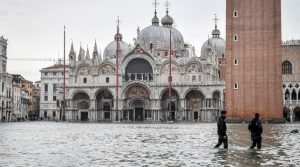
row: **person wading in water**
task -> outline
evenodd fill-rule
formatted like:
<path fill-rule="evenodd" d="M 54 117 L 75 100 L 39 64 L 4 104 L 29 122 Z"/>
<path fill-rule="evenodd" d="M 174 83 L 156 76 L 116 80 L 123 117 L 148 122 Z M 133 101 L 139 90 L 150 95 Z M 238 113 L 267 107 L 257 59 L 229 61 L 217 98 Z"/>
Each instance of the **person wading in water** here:
<path fill-rule="evenodd" d="M 217 123 L 218 133 L 218 142 L 216 146 L 213 148 L 217 148 L 223 143 L 224 145 L 224 149 L 228 149 L 228 138 L 226 133 L 227 129 L 226 122 L 225 123 L 226 115 L 226 111 L 222 110 L 224 111 L 221 111 L 221 115 L 218 119 Z"/>
<path fill-rule="evenodd" d="M 255 113 L 255 117 L 249 124 L 248 128 L 251 133 L 251 137 L 252 143 L 251 147 L 248 149 L 254 149 L 254 147 L 256 147 L 257 144 L 257 149 L 260 150 L 261 148 L 262 137 L 261 135 L 263 131 L 262 125 L 260 120 L 259 119 L 259 114 L 257 113 Z"/>

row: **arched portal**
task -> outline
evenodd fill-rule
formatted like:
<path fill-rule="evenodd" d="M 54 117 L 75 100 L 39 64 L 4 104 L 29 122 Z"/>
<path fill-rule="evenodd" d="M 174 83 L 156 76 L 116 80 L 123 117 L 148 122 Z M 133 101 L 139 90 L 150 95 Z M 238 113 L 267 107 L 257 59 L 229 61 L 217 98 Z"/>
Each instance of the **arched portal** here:
<path fill-rule="evenodd" d="M 201 111 L 200 111 L 204 106 L 205 98 L 203 94 L 200 91 L 196 90 L 192 90 L 188 92 L 185 97 L 186 103 L 186 108 L 187 112 L 185 117 L 189 120 L 201 120 Z"/>
<path fill-rule="evenodd" d="M 73 95 L 72 102 L 72 104 L 73 108 L 77 108 L 79 112 L 79 116 L 77 115 L 76 117 L 82 121 L 87 121 L 89 120 L 88 111 L 89 113 L 90 103 L 90 99 L 88 95 L 84 92 L 77 92 L 77 93 Z"/>
<path fill-rule="evenodd" d="M 300 121 L 300 107 L 298 107 L 294 109 L 295 119 L 295 121 Z"/>
<path fill-rule="evenodd" d="M 134 115 L 135 121 L 144 121 L 144 112 L 145 106 L 144 102 L 140 100 L 135 100 L 137 101 L 134 101 L 132 105 L 132 109 L 134 110 Z"/>
<path fill-rule="evenodd" d="M 123 105 L 125 110 L 123 112 L 123 118 L 124 120 L 137 121 L 143 121 L 147 119 L 147 116 L 150 117 L 152 116 L 148 114 L 147 115 L 148 109 L 150 114 L 150 94 L 148 90 L 144 85 L 138 84 L 134 84 L 125 90 L 124 97 L 124 105 Z"/>
<path fill-rule="evenodd" d="M 291 110 L 289 108 L 285 107 L 284 106 L 283 113 L 283 118 L 287 120 L 288 122 L 292 121 L 290 120 L 290 116 L 291 112 L 290 114 Z"/>
<path fill-rule="evenodd" d="M 166 120 L 175 120 L 178 114 L 179 102 L 179 96 L 176 90 L 172 89 L 171 90 L 171 99 L 169 96 L 169 89 L 165 89 L 162 94 L 161 97 L 161 107 L 163 114 L 163 119 Z M 170 109 L 170 105 L 171 103 L 171 107 Z"/>
<path fill-rule="evenodd" d="M 98 115 L 97 114 L 98 120 L 103 119 L 107 120 L 111 119 L 111 110 L 113 106 L 113 96 L 110 91 L 106 90 L 108 89 L 104 89 L 99 91 L 96 97 L 96 107 Z"/>

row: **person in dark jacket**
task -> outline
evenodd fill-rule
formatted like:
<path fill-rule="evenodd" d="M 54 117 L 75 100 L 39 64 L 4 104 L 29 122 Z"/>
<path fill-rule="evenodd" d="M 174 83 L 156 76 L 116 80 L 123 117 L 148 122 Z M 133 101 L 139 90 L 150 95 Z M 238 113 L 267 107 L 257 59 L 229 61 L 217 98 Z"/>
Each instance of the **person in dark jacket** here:
<path fill-rule="evenodd" d="M 226 132 L 227 130 L 226 121 L 225 123 L 226 115 L 226 111 L 221 111 L 221 115 L 218 119 L 217 123 L 218 133 L 218 142 L 216 146 L 214 147 L 217 148 L 223 143 L 224 145 L 224 149 L 228 149 L 228 140 Z"/>
<path fill-rule="evenodd" d="M 251 149 L 253 149 L 257 144 L 257 149 L 260 150 L 261 148 L 262 137 L 261 135 L 263 131 L 262 125 L 260 120 L 259 119 L 259 114 L 257 113 L 255 113 L 255 117 L 249 124 L 248 128 L 251 133 L 251 136 L 252 144 L 250 148 Z"/>

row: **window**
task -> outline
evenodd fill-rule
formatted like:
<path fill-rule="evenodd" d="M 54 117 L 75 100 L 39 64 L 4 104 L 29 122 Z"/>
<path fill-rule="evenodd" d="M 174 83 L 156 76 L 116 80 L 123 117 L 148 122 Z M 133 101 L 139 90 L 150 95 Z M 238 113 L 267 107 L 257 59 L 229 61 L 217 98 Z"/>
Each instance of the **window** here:
<path fill-rule="evenodd" d="M 53 101 L 56 101 L 56 96 L 53 96 Z"/>
<path fill-rule="evenodd" d="M 48 96 L 44 96 L 44 101 L 48 101 Z"/>
<path fill-rule="evenodd" d="M 4 92 L 4 82 L 2 82 L 2 92 Z"/>
<path fill-rule="evenodd" d="M 44 114 L 44 118 L 47 118 L 47 111 L 45 109 Z"/>
<path fill-rule="evenodd" d="M 238 83 L 234 83 L 234 89 L 237 90 L 238 88 Z"/>
<path fill-rule="evenodd" d="M 48 76 L 48 72 L 45 72 L 44 75 L 47 76 Z"/>
<path fill-rule="evenodd" d="M 53 120 L 56 116 L 56 111 L 53 111 L 52 116 L 53 114 Z"/>
<path fill-rule="evenodd" d="M 238 35 L 234 35 L 233 37 L 233 41 L 238 41 Z"/>
<path fill-rule="evenodd" d="M 235 10 L 233 13 L 233 17 L 238 17 L 238 11 Z"/>
<path fill-rule="evenodd" d="M 219 65 L 223 64 L 222 63 L 221 59 L 220 61 L 219 59 Z"/>
<path fill-rule="evenodd" d="M 53 76 L 56 76 L 58 74 L 55 72 L 53 72 Z"/>
<path fill-rule="evenodd" d="M 57 90 L 57 84 L 53 84 L 53 92 L 56 92 Z"/>
<path fill-rule="evenodd" d="M 196 76 L 192 76 L 192 82 L 196 82 Z"/>
<path fill-rule="evenodd" d="M 168 56 L 168 52 L 166 50 L 165 52 L 165 56 L 167 57 Z"/>
<path fill-rule="evenodd" d="M 287 60 L 283 62 L 282 65 L 282 74 L 292 74 L 292 64 L 288 61 Z"/>
<path fill-rule="evenodd" d="M 64 76 L 64 73 L 62 71 L 61 75 Z"/>
<path fill-rule="evenodd" d="M 234 65 L 238 65 L 238 59 L 234 58 L 234 62 L 233 60 Z"/>
<path fill-rule="evenodd" d="M 45 92 L 48 92 L 48 84 L 43 85 L 45 86 L 44 89 Z"/>
<path fill-rule="evenodd" d="M 87 78 L 83 78 L 83 83 L 87 83 Z"/>
<path fill-rule="evenodd" d="M 109 83 L 109 77 L 106 77 L 106 83 Z"/>

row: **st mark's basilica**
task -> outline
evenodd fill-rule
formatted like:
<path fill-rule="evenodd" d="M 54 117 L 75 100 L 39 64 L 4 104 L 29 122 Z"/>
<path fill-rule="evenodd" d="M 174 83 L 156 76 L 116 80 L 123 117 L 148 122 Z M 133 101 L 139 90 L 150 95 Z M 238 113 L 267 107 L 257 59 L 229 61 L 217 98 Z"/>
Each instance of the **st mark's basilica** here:
<path fill-rule="evenodd" d="M 112 36 L 113 41 L 106 46 L 103 55 L 100 55 L 95 41 L 94 51 L 90 54 L 89 50 L 81 47 L 77 55 L 72 44 L 69 56 L 66 78 L 66 98 L 65 118 L 69 121 L 125 121 L 135 122 L 142 121 L 146 122 L 169 121 L 194 121 L 211 122 L 216 120 L 220 111 L 224 106 L 224 94 L 225 82 L 223 81 L 224 69 L 225 40 L 220 37 L 220 32 L 216 25 L 212 32 L 212 38 L 208 39 L 203 45 L 201 49 L 201 56 L 197 55 L 193 46 L 185 42 L 182 33 L 172 26 L 174 22 L 167 9 L 164 18 L 158 19 L 156 9 L 152 20 L 151 25 L 141 30 L 137 28 L 137 36 L 133 47 L 125 42 L 121 33 Z M 52 108 L 48 106 L 44 106 L 41 100 L 41 116 L 46 115 L 43 113 L 45 109 L 50 113 L 58 111 L 55 104 Z M 171 55 L 171 73 L 172 77 L 171 88 L 171 99 L 169 96 L 169 55 Z M 116 65 L 116 55 L 118 55 L 118 77 L 119 81 L 118 90 L 118 98 L 116 98 L 116 76 L 117 72 Z M 42 77 L 45 73 L 50 74 L 53 67 L 41 69 Z M 119 49 L 117 54 L 117 44 Z M 60 113 L 55 113 L 56 116 Z"/>

